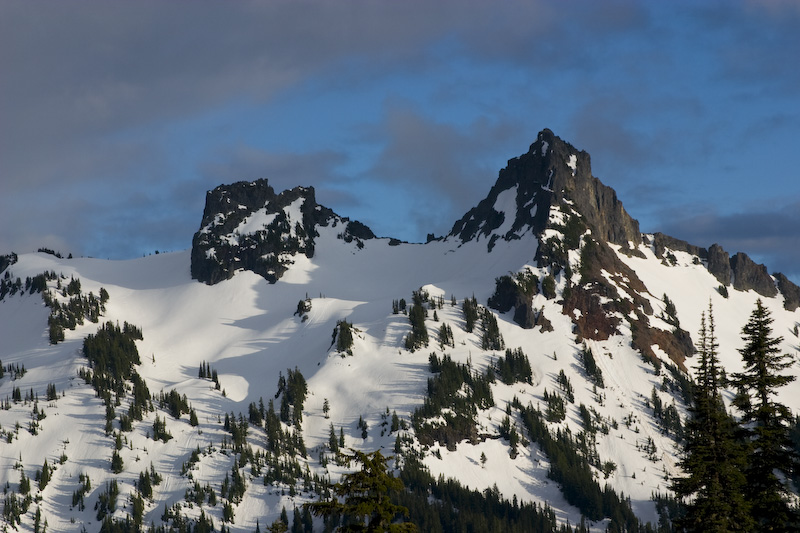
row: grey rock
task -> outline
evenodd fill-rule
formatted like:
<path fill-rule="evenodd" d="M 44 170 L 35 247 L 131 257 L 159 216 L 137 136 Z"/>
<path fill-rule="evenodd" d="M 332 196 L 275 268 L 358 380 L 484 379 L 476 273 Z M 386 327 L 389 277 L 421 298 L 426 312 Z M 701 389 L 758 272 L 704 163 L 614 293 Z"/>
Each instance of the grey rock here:
<path fill-rule="evenodd" d="M 731 277 L 732 275 L 729 254 L 718 244 L 716 243 L 711 245 L 708 250 L 708 270 L 723 286 L 727 286 L 731 284 Z"/>
<path fill-rule="evenodd" d="M 708 255 L 708 250 L 690 244 L 686 241 L 682 240 L 658 232 L 653 235 L 653 244 L 656 257 L 663 257 L 666 249 L 689 253 L 702 259 L 707 259 Z"/>
<path fill-rule="evenodd" d="M 200 230 L 194 235 L 191 256 L 191 274 L 193 278 L 211 285 L 230 278 L 239 270 L 253 271 L 274 284 L 294 261 L 290 258 L 298 253 L 313 258 L 317 226 L 342 225 L 340 236 L 345 242 L 355 242 L 362 248 L 364 239 L 374 238 L 372 231 L 361 223 L 336 216 L 331 210 L 316 204 L 314 187 L 298 187 L 276 194 L 265 179 L 252 182 L 241 182 L 220 186 L 208 192 Z M 253 228 L 247 234 L 239 235 L 235 233 L 245 219 L 251 215 L 262 210 L 266 215 L 275 215 L 270 223 L 262 228 Z M 301 220 L 289 220 L 284 209 L 299 199 L 303 200 L 300 209 Z"/>
<path fill-rule="evenodd" d="M 507 167 L 500 171 L 499 176 L 488 196 L 456 222 L 448 236 L 457 238 L 463 242 L 482 237 L 488 237 L 503 224 L 508 222 L 505 217 L 515 217 L 509 230 L 498 237 L 507 240 L 515 239 L 530 228 L 538 236 L 547 226 L 551 206 L 570 201 L 597 238 L 628 247 L 629 241 L 636 245 L 642 242 L 638 222 L 627 214 L 613 189 L 602 184 L 598 178 L 592 177 L 590 155 L 555 136 L 552 131 L 546 129 L 541 132 L 527 153 L 508 161 Z M 516 186 L 515 213 L 501 213 L 494 209 L 498 195 Z"/>
<path fill-rule="evenodd" d="M 538 293 L 538 287 L 529 293 L 526 293 L 514 280 L 511 276 L 506 275 L 497 278 L 495 291 L 486 304 L 491 308 L 503 313 L 507 312 L 514 308 L 513 321 L 525 329 L 532 329 L 537 323 L 537 317 L 532 307 L 533 296 Z"/>
<path fill-rule="evenodd" d="M 739 252 L 733 256 L 730 260 L 731 269 L 733 273 L 733 285 L 735 289 L 743 291 L 752 290 L 763 296 L 770 297 L 776 296 L 778 292 L 774 282 L 768 273 L 766 266 L 753 262 L 746 254 Z"/>
<path fill-rule="evenodd" d="M 774 275 L 777 281 L 778 288 L 783 295 L 785 300 L 783 307 L 789 311 L 793 311 L 800 307 L 800 288 L 790 280 L 783 273 L 775 273 Z"/>

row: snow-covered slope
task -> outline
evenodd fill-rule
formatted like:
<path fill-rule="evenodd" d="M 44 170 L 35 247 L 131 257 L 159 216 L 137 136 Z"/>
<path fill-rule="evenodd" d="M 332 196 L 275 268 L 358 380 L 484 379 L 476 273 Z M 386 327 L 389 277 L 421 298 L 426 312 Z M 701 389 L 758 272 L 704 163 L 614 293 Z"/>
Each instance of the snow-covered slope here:
<path fill-rule="evenodd" d="M 666 295 L 675 305 L 681 328 L 695 336 L 710 301 L 713 306 L 722 361 L 728 373 L 740 370 L 740 330 L 760 297 L 772 314 L 785 353 L 798 353 L 800 310 L 785 310 L 783 294 L 770 298 L 731 288 L 726 299 L 702 258 L 680 250 L 667 250 L 674 261 L 656 254 L 652 236 L 609 245 L 615 258 L 635 274 L 601 271 L 616 296 L 591 296 L 602 304 L 632 301 L 629 311 L 607 310 L 618 322 L 609 335 L 576 334 L 576 324 L 587 308 L 569 307 L 567 294 L 582 290 L 577 274 L 589 239 L 607 242 L 591 228 L 628 236 L 596 212 L 587 218 L 569 198 L 533 202 L 523 189 L 548 190 L 516 185 L 497 188 L 486 208 L 463 219 L 479 221 L 468 239 L 463 230 L 423 245 L 376 238 L 342 239 L 342 227 L 331 224 L 299 228 L 313 237 L 313 253 L 287 254 L 280 279 L 268 279 L 246 269 L 211 286 L 192 279 L 190 251 L 119 261 L 64 259 L 43 253 L 22 255 L 7 269 L 9 281 L 55 272 L 47 286 L 54 295 L 72 279 L 79 279 L 81 294 L 109 293 L 100 322 L 129 323 L 142 329 L 143 339 L 135 342 L 142 362 L 135 368 L 153 394 L 175 390 L 197 411 L 197 427 L 158 408 L 121 435 L 122 471 L 110 472 L 119 420 L 106 433 L 106 406 L 78 373 L 89 364 L 81 352 L 84 338 L 99 328 L 89 320 L 66 332 L 64 342 L 49 344 L 48 314 L 41 294 L 27 291 L 6 294 L 0 303 L 0 359 L 7 370 L 0 380 L 0 451 L 0 483 L 18 494 L 21 471 L 32 480 L 45 461 L 55 470 L 43 491 L 32 482 L 33 502 L 17 527 L 32 531 L 37 507 L 51 531 L 99 530 L 95 506 L 113 478 L 120 491 L 113 516 L 122 519 L 131 513 L 140 473 L 152 469 L 164 478 L 145 502 L 143 524 L 160 524 L 167 508 L 176 506 L 189 520 L 208 515 L 218 527 L 223 523 L 223 504 L 190 504 L 185 495 L 198 481 L 219 493 L 236 460 L 223 419 L 228 414 L 248 416 L 249 405 L 278 399 L 278 378 L 294 368 L 303 374 L 308 388 L 300 429 L 308 455 L 298 460 L 309 472 L 335 481 L 346 468 L 320 459 L 328 444 L 331 425 L 343 434 L 346 446 L 365 451 L 383 449 L 391 456 L 399 433 L 411 437 L 404 446 L 420 453 L 429 471 L 482 491 L 496 486 L 504 498 L 550 504 L 561 522 L 579 523 L 582 514 L 548 476 L 550 459 L 536 443 L 522 442 L 515 457 L 499 430 L 507 412 L 520 435 L 526 434 L 519 413 L 508 408 L 513 399 L 546 411 L 545 393 L 567 397 L 566 380 L 575 400 L 566 402 L 566 419 L 548 423 L 551 432 L 569 429 L 574 436 L 585 430 L 579 406 L 589 408 L 598 431 L 590 435 L 597 456 L 595 477 L 629 499 L 634 512 L 644 521 L 658 521 L 652 494 L 668 492 L 669 478 L 677 474 L 677 444 L 653 416 L 653 395 L 685 417 L 677 374 L 679 366 L 693 367 L 654 342 L 650 349 L 661 364 L 645 357 L 632 341 L 632 328 L 647 323 L 655 330 L 670 332 L 674 326 L 663 319 Z M 530 362 L 533 380 L 492 384 L 494 406 L 476 412 L 478 437 L 449 448 L 441 443 L 425 446 L 414 439 L 411 418 L 428 392 L 429 354 L 446 355 L 480 373 L 495 365 L 506 350 L 482 348 L 481 327 L 467 333 L 462 303 L 473 296 L 484 307 L 496 290 L 496 278 L 521 272 L 537 275 L 538 283 L 527 304 L 549 324 L 525 329 L 513 321 L 514 312 L 495 312 L 505 349 L 522 349 Z M 282 482 L 263 482 L 263 474 L 241 465 L 247 488 L 228 527 L 233 531 L 251 531 L 318 495 Z M 392 308 L 401 298 L 411 302 L 414 290 L 426 294 L 428 346 L 411 351 L 404 341 L 411 331 L 409 316 Z M 554 239 L 566 242 L 570 216 L 585 222 L 576 247 L 566 247 L 560 269 L 552 261 Z M 335 350 L 336 326 L 343 319 L 353 326 L 352 356 Z M 800 413 L 800 382 L 780 390 L 779 400 Z M 581 354 L 590 349 L 605 383 L 600 388 L 586 372 Z M 558 164 L 562 174 L 574 177 L 584 161 L 566 153 Z M 265 450 L 265 429 L 250 425 L 247 442 L 255 451 Z M 83 508 L 72 503 L 83 474 L 92 481 Z M 164 419 L 173 438 L 165 442 L 152 439 L 155 418 Z M 254 214 L 236 225 L 254 231 L 275 219 L 274 211 L 257 225 Z M 440 345 L 438 332 L 443 323 L 452 327 L 453 344 Z M 206 363 L 218 374 L 219 388 L 198 373 Z M 405 429 L 390 431 L 388 413 L 397 413 Z M 534 152 L 544 154 L 555 141 L 541 139 Z M 300 214 L 302 200 L 295 199 L 285 208 Z M 46 389 L 54 384 L 58 398 L 46 400 Z M 555 283 L 555 296 L 544 289 L 548 277 Z M 129 395 L 116 408 L 118 415 L 127 409 Z M 533 220 L 543 208 L 548 223 Z M 186 468 L 194 450 L 200 460 Z M 358 421 L 368 423 L 365 439 Z M 12 401 L 17 387 L 23 398 Z"/>

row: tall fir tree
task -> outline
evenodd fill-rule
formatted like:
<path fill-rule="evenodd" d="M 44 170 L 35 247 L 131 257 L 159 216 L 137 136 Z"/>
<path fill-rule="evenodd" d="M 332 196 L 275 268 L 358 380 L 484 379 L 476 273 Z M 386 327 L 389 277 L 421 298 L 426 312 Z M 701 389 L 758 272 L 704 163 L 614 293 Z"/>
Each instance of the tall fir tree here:
<path fill-rule="evenodd" d="M 689 409 L 690 416 L 686 424 L 686 444 L 680 465 L 686 476 L 674 479 L 672 487 L 678 497 L 687 500 L 686 514 L 677 521 L 677 530 L 689 532 L 710 532 L 751 531 L 753 524 L 749 514 L 749 508 L 743 494 L 745 479 L 743 472 L 746 461 L 743 446 L 735 439 L 735 423 L 727 413 L 720 392 L 720 372 L 712 308 L 709 304 L 708 315 L 703 314 L 701 320 L 700 340 L 697 345 L 699 360 L 696 370 L 697 380 L 694 386 L 694 400 Z"/>
<path fill-rule="evenodd" d="M 772 336 L 772 317 L 759 298 L 747 324 L 742 328 L 742 336 L 745 346 L 739 350 L 744 362 L 744 371 L 733 375 L 733 380 L 739 391 L 734 404 L 742 412 L 741 425 L 748 448 L 747 482 L 745 494 L 752 506 L 752 514 L 760 531 L 796 531 L 799 526 L 797 512 L 790 503 L 789 479 L 798 460 L 790 439 L 790 430 L 793 419 L 790 409 L 775 399 L 778 389 L 794 381 L 794 377 L 784 373 L 792 364 L 792 358 L 787 354 L 781 354 L 779 346 L 784 339 Z"/>
<path fill-rule="evenodd" d="M 419 531 L 415 525 L 403 519 L 408 516 L 408 508 L 392 503 L 391 493 L 403 490 L 405 484 L 388 470 L 387 462 L 389 458 L 383 456 L 379 450 L 369 453 L 352 450 L 354 455 L 346 455 L 346 459 L 361 463 L 362 469 L 342 476 L 342 480 L 334 485 L 332 490 L 335 495 L 332 499 L 303 504 L 315 515 L 323 517 L 344 516 L 348 523 L 338 530 L 345 532 L 376 532 L 409 533 Z M 343 502 L 338 501 L 337 496 L 343 498 Z"/>

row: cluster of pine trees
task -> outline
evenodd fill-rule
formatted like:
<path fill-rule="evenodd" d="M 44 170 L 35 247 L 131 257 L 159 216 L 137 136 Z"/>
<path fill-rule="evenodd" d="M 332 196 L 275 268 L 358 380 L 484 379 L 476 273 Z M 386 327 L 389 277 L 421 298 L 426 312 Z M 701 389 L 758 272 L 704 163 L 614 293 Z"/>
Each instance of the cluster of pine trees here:
<path fill-rule="evenodd" d="M 209 379 L 213 381 L 215 385 L 215 389 L 218 390 L 220 389 L 220 385 L 217 370 L 212 368 L 206 361 L 202 361 L 199 369 L 198 376 L 201 379 Z"/>
<path fill-rule="evenodd" d="M 439 358 L 433 351 L 428 358 L 431 372 L 438 375 L 428 379 L 428 393 L 423 405 L 415 410 L 412 416 L 412 421 L 418 440 L 424 445 L 432 445 L 435 440 L 453 451 L 458 442 L 467 439 L 475 441 L 477 437 L 476 417 L 478 409 L 485 409 L 495 405 L 491 389 L 491 383 L 494 379 L 493 374 L 475 372 L 470 365 L 466 365 L 455 362 L 446 354 Z M 445 423 L 431 423 L 429 419 L 444 417 Z"/>
<path fill-rule="evenodd" d="M 361 469 L 343 476 L 342 481 L 332 486 L 332 492 L 340 498 L 324 498 L 320 501 L 305 505 L 304 510 L 309 510 L 324 519 L 324 531 L 385 531 L 408 532 L 422 531 L 436 533 L 468 531 L 530 532 L 587 533 L 589 529 L 584 522 L 574 528 L 567 524 L 559 525 L 555 512 L 549 506 L 505 500 L 495 487 L 482 492 L 465 488 L 456 480 L 434 479 L 418 459 L 412 455 L 404 459 L 399 477 L 394 477 L 387 464 L 389 459 L 377 451 L 370 453 L 354 452 L 352 459 L 362 465 Z M 299 526 L 301 521 L 296 510 L 292 531 L 310 531 Z M 288 518 L 282 519 L 286 529 L 276 522 L 268 531 L 287 531 Z"/>
<path fill-rule="evenodd" d="M 290 423 L 299 429 L 302 421 L 302 413 L 305 400 L 308 392 L 306 380 L 299 370 L 297 368 L 287 370 L 288 377 L 284 378 L 282 373 L 279 374 L 278 387 L 278 392 L 275 396 L 281 395 L 280 414 L 280 421 L 286 423 Z"/>
<path fill-rule="evenodd" d="M 506 348 L 505 357 L 501 356 L 496 363 L 496 369 L 497 375 L 503 383 L 510 385 L 516 382 L 524 382 L 530 384 L 532 383 L 532 371 L 530 363 L 527 357 L 520 347 L 513 350 Z"/>
<path fill-rule="evenodd" d="M 62 286 L 59 276 L 57 290 L 62 298 L 67 298 L 66 302 L 61 302 L 52 291 L 44 289 L 42 293 L 45 305 L 51 309 L 48 319 L 50 343 L 55 344 L 64 340 L 64 333 L 65 329 L 73 330 L 79 325 L 83 324 L 85 319 L 97 324 L 101 315 L 105 312 L 105 305 L 109 298 L 108 292 L 101 287 L 99 296 L 95 296 L 91 291 L 87 294 L 82 294 L 80 279 L 72 277 L 66 286 Z M 44 280 L 48 281 L 52 278 L 47 276 Z M 37 285 L 32 283 L 32 290 Z"/>
<path fill-rule="evenodd" d="M 428 293 L 421 291 L 413 291 L 412 306 L 408 313 L 410 323 L 412 330 L 406 338 L 405 343 L 406 349 L 413 351 L 417 349 L 428 345 L 429 337 L 425 322 L 427 315 L 427 309 L 424 304 L 428 299 Z"/>
<path fill-rule="evenodd" d="M 770 313 L 759 300 L 742 332 L 744 347 L 739 350 L 744 362 L 744 371 L 734 374 L 730 382 L 739 391 L 732 403 L 741 415 L 738 420 L 726 411 L 722 395 L 723 382 L 712 310 L 703 315 L 699 341 L 697 345 L 699 356 L 696 381 L 690 415 L 685 427 L 685 447 L 681 465 L 685 475 L 674 480 L 672 489 L 685 504 L 675 522 L 679 531 L 800 531 L 800 512 L 792 505 L 789 482 L 798 465 L 798 459 L 791 438 L 792 417 L 790 410 L 774 399 L 778 389 L 792 382 L 794 378 L 783 373 L 793 362 L 789 355 L 780 353 L 779 346 L 783 338 L 773 337 Z"/>
<path fill-rule="evenodd" d="M 6 270 L 0 282 L 0 302 L 8 295 L 13 296 L 17 294 L 24 294 L 26 290 L 20 277 L 14 278 L 10 271 L 11 270 Z M 30 278 L 28 278 L 28 288 L 30 288 Z M 6 256 L 0 256 L 1 259 Z M 31 294 L 34 292 L 32 289 Z"/>
<path fill-rule="evenodd" d="M 139 353 L 134 341 L 143 338 L 140 329 L 126 322 L 122 327 L 109 321 L 100 327 L 96 333 L 88 335 L 84 341 L 83 348 L 83 354 L 89 360 L 90 370 L 83 373 L 85 381 L 92 384 L 100 397 L 109 399 L 112 392 L 119 398 L 124 397 L 126 389 L 125 384 L 136 372 L 133 366 L 140 363 Z"/>
<path fill-rule="evenodd" d="M 78 325 L 82 325 L 86 319 L 96 324 L 104 311 L 109 295 L 105 289 L 101 287 L 99 297 L 90 292 L 86 294 L 82 294 L 80 279 L 72 277 L 67 283 L 62 284 L 62 280 L 67 280 L 63 275 L 59 275 L 52 271 L 46 271 L 41 274 L 27 277 L 24 284 L 18 276 L 15 280 L 8 269 L 0 280 L 0 302 L 8 295 L 41 293 L 45 304 L 51 310 L 48 318 L 49 336 L 51 344 L 56 344 L 64 340 L 64 333 L 66 329 L 74 330 Z M 57 281 L 55 290 L 49 289 L 47 284 L 52 281 Z M 60 294 L 62 301 L 57 298 Z"/>

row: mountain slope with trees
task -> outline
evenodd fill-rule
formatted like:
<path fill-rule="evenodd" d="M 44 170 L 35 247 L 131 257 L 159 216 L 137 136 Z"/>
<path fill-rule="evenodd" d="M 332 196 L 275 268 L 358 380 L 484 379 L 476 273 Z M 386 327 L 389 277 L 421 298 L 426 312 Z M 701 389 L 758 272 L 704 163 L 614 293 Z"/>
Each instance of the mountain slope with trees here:
<path fill-rule="evenodd" d="M 326 531 L 355 522 L 334 512 L 326 519 L 311 512 L 313 502 L 355 502 L 345 489 L 366 460 L 385 459 L 389 495 L 380 505 L 425 531 L 449 531 L 469 524 L 482 531 L 665 531 L 693 525 L 710 513 L 700 504 L 724 500 L 741 524 L 791 523 L 798 488 L 785 482 L 798 476 L 788 461 L 798 441 L 800 318 L 790 281 L 719 247 L 701 248 L 658 234 L 643 234 L 612 191 L 591 174 L 590 158 L 545 129 L 526 154 L 510 161 L 485 199 L 456 223 L 448 236 L 422 244 L 397 243 L 317 205 L 311 190 L 299 188 L 276 195 L 265 181 L 222 186 L 212 191 L 192 250 L 122 261 L 59 257 L 48 253 L 9 255 L 0 274 L 0 424 L 5 524 L 26 531 L 122 530 L 265 531 Z M 92 311 L 51 337 L 47 317 L 73 299 Z M 727 457 L 714 472 L 706 467 L 714 454 Z"/>

